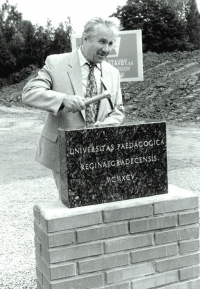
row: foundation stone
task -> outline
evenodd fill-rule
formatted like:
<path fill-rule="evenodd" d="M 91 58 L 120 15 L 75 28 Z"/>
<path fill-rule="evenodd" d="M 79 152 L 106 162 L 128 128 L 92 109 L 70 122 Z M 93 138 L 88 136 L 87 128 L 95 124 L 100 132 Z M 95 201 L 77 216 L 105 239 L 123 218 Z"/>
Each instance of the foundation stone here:
<path fill-rule="evenodd" d="M 61 179 L 61 197 L 64 204 L 69 207 L 73 207 L 90 205 L 137 198 L 167 193 L 167 161 L 166 138 L 166 123 L 153 123 L 121 126 L 115 127 L 105 127 L 69 130 L 59 130 L 60 157 L 61 163 L 60 167 Z"/>

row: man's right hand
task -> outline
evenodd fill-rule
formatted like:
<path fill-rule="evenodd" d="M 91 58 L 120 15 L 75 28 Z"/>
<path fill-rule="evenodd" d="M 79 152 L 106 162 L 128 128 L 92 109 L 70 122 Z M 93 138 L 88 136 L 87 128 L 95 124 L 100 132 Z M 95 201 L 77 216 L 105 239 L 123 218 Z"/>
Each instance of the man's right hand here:
<path fill-rule="evenodd" d="M 85 98 L 78 95 L 68 95 L 64 98 L 63 103 L 64 107 L 66 108 L 66 112 L 71 112 L 75 113 L 84 109 L 85 109 L 85 104 L 84 102 Z"/>

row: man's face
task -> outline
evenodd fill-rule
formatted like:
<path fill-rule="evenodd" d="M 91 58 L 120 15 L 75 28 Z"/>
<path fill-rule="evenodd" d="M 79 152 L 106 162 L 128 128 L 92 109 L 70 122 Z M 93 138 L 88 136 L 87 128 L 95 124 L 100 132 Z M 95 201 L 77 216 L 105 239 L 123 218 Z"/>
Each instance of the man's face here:
<path fill-rule="evenodd" d="M 101 24 L 96 27 L 94 32 L 93 33 L 90 37 L 90 39 L 86 36 L 83 37 L 83 43 L 82 50 L 83 54 L 88 61 L 90 62 L 97 63 L 101 63 L 106 57 L 109 54 L 113 47 L 116 40 L 116 36 L 110 30 L 110 29 L 105 26 Z"/>

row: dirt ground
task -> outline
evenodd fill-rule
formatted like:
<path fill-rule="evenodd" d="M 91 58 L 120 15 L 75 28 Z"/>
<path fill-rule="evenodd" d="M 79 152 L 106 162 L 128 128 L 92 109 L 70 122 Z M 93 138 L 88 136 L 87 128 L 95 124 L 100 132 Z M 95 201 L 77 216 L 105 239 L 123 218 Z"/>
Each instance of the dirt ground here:
<path fill-rule="evenodd" d="M 34 160 L 34 153 L 40 133 L 42 127 L 45 121 L 46 113 L 39 110 L 28 109 L 20 108 L 8 108 L 2 106 L 0 109 L 1 120 L 0 123 L 0 161 L 1 165 L 0 182 L 2 184 L 10 183 L 19 180 L 31 179 L 43 177 L 48 176 L 52 173 L 48 170 L 42 167 L 36 162 Z"/>

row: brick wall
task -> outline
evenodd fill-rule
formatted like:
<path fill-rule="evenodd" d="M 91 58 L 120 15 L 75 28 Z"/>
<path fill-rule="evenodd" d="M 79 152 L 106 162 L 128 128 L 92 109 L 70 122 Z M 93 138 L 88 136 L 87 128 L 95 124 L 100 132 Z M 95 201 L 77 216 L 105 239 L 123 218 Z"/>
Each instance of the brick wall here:
<path fill-rule="evenodd" d="M 149 288 L 178 289 L 200 289 L 199 266 L 199 224 L 198 197 L 192 193 L 173 186 L 169 186 L 169 194 L 105 204 L 70 209 L 66 207 L 59 201 L 34 206 L 37 285 L 37 289 L 84 289 L 88 288 L 127 289 L 145 289 Z"/>

